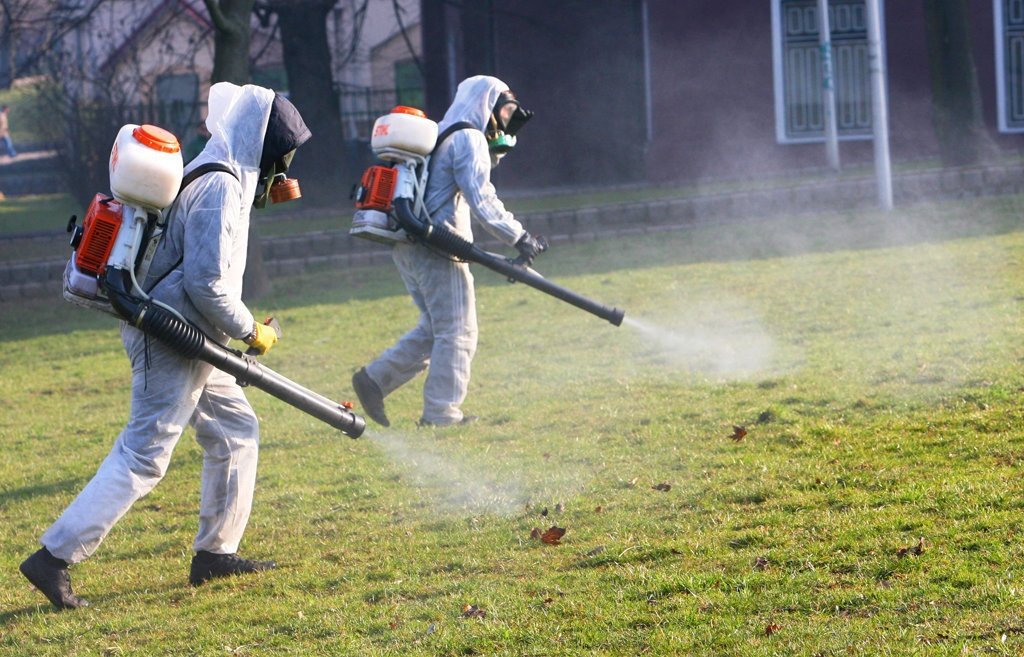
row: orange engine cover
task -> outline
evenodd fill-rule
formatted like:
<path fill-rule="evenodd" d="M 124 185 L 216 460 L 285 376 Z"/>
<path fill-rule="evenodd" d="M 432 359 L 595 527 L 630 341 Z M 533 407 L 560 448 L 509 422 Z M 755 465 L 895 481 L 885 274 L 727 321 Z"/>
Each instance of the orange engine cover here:
<path fill-rule="evenodd" d="M 109 256 L 122 223 L 122 204 L 103 194 L 97 194 L 93 199 L 88 209 L 82 225 L 83 233 L 76 255 L 76 264 L 79 270 L 98 276 L 104 273 Z"/>
<path fill-rule="evenodd" d="M 365 171 L 361 180 L 361 197 L 356 202 L 356 208 L 362 210 L 376 210 L 386 212 L 391 210 L 397 175 L 395 169 L 382 166 L 372 166 Z"/>

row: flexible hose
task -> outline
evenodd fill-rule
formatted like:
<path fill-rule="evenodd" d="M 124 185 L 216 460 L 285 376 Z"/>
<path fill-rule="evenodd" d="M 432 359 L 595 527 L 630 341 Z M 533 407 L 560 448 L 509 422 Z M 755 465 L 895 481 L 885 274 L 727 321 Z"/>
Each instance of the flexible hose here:
<path fill-rule="evenodd" d="M 240 384 L 254 386 L 338 429 L 352 438 L 358 438 L 365 431 L 365 420 L 350 410 L 294 382 L 238 351 L 229 348 L 207 337 L 199 328 L 177 316 L 174 312 L 151 301 L 141 301 L 130 294 L 131 276 L 121 268 L 107 267 L 105 281 L 105 289 L 113 307 L 127 322 L 158 340 L 184 358 L 201 360 L 236 377 Z"/>

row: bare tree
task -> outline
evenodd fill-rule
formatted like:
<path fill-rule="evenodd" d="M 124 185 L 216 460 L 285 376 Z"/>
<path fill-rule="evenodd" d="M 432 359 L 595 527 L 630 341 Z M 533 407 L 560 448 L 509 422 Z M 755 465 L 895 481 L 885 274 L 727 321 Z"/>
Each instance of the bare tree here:
<path fill-rule="evenodd" d="M 275 14 L 283 50 L 284 63 L 288 78 L 289 98 L 300 111 L 313 136 L 296 159 L 296 171 L 303 174 L 303 186 L 307 193 L 306 198 L 320 205 L 338 200 L 338 191 L 348 186 L 339 184 L 339 179 L 346 181 L 344 169 L 344 145 L 338 99 L 332 83 L 331 58 L 327 29 L 327 17 L 339 0 L 265 0 L 256 6 L 264 11 L 265 20 L 269 20 L 269 14 Z"/>
<path fill-rule="evenodd" d="M 933 100 L 934 123 L 943 163 L 954 166 L 978 163 L 994 157 L 998 149 L 985 128 L 981 99 L 970 34 L 970 13 L 966 0 L 924 0 L 928 51 Z"/>
<path fill-rule="evenodd" d="M 212 82 L 227 81 L 239 84 L 250 83 L 250 67 L 249 50 L 251 39 L 251 23 L 255 0 L 204 0 L 215 29 L 214 36 L 215 50 Z"/>
<path fill-rule="evenodd" d="M 38 43 L 34 50 L 18 60 L 22 62 L 21 73 L 36 75 L 47 81 L 37 88 L 37 108 L 22 119 L 32 124 L 34 131 L 57 148 L 59 166 L 63 169 L 69 190 L 78 201 L 84 204 L 96 193 L 109 189 L 107 165 L 111 146 L 120 127 L 126 123 L 167 123 L 159 105 L 141 101 L 153 98 L 154 81 L 164 72 L 194 69 L 196 45 L 176 41 L 167 27 L 181 18 L 182 7 L 177 4 L 164 5 L 162 11 L 147 14 L 143 9 L 152 9 L 153 4 L 142 0 L 97 0 L 78 6 L 45 0 L 34 7 L 45 11 L 42 19 L 26 13 L 19 29 Z M 155 54 L 144 64 L 128 46 L 115 55 L 104 35 L 113 32 L 131 34 L 140 29 L 149 30 L 141 41 Z"/>
<path fill-rule="evenodd" d="M 255 0 L 204 0 L 214 26 L 214 62 L 211 83 L 226 81 L 238 84 L 250 83 L 250 49 L 253 15 Z M 262 253 L 262 243 L 257 230 L 255 221 L 250 221 L 248 238 L 247 261 L 243 283 L 244 299 L 251 300 L 266 295 L 271 290 L 271 283 L 265 268 Z"/>
<path fill-rule="evenodd" d="M 59 0 L 0 0 L 0 41 L 3 45 L 3 50 L 0 54 L 3 62 L 0 68 L 6 75 L 6 80 L 0 80 L 0 86 L 7 87 L 15 79 L 24 75 L 37 73 L 47 59 L 51 57 L 54 48 L 68 33 L 89 20 L 100 6 L 108 0 L 90 0 L 79 7 L 69 7 Z"/>

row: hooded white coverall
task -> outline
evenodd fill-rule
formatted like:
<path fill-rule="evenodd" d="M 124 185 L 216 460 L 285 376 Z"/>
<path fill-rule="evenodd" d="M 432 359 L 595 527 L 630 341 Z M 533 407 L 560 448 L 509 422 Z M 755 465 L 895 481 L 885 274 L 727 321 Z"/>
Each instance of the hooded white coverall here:
<path fill-rule="evenodd" d="M 259 431 L 257 418 L 234 378 L 206 363 L 184 358 L 124 322 L 121 336 L 132 366 L 131 418 L 92 479 L 40 540 L 52 555 L 73 564 L 90 556 L 115 524 L 138 499 L 150 492 L 165 474 L 174 448 L 187 423 L 191 423 L 204 453 L 199 522 L 193 549 L 225 554 L 235 553 L 249 518 L 256 474 Z M 186 167 L 186 172 L 212 160 L 228 164 L 238 176 L 222 172 L 207 173 L 188 185 L 168 211 L 168 225 L 143 288 L 150 288 L 163 273 L 172 270 L 150 291 L 153 297 L 177 309 L 213 339 L 225 344 L 229 337 L 244 338 L 253 329 L 253 316 L 241 300 L 250 212 L 258 183 L 260 158 L 274 93 L 261 87 L 217 83 L 210 89 L 207 124 L 212 136 L 204 151 Z"/>
<path fill-rule="evenodd" d="M 421 245 L 397 243 L 393 249 L 393 259 L 420 313 L 418 324 L 394 345 L 366 367 L 366 372 L 386 396 L 429 366 L 423 393 L 424 399 L 423 420 L 440 425 L 456 423 L 464 417 L 460 407 L 466 396 L 470 377 L 470 365 L 476 349 L 478 333 L 473 280 L 467 263 L 453 261 Z M 434 224 L 443 222 L 465 239 L 473 241 L 471 215 L 496 239 L 512 247 L 526 231 L 498 199 L 490 178 L 492 160 L 484 132 L 499 95 L 510 88 L 498 78 L 477 75 L 459 83 L 454 101 L 439 125 L 439 133 L 457 122 L 468 122 L 478 129 L 456 130 L 432 153 L 425 203 Z"/>

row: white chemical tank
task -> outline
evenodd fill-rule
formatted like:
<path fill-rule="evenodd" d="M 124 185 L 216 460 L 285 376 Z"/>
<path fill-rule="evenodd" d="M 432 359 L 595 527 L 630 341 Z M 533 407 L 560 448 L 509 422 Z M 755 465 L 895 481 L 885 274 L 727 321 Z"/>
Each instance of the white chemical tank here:
<path fill-rule="evenodd" d="M 410 153 L 420 156 L 429 155 L 435 146 L 438 134 L 438 124 L 431 120 L 419 109 L 403 106 L 396 106 L 390 113 L 380 117 L 375 121 L 371 137 L 371 148 L 375 154 L 385 160 L 396 160 L 389 152 L 394 151 Z"/>
<path fill-rule="evenodd" d="M 183 167 L 180 145 L 176 137 L 170 132 L 157 126 L 127 124 L 120 129 L 111 152 L 109 164 L 109 173 L 111 192 L 118 199 L 127 204 L 160 210 L 169 206 L 178 193 L 182 179 Z"/>

